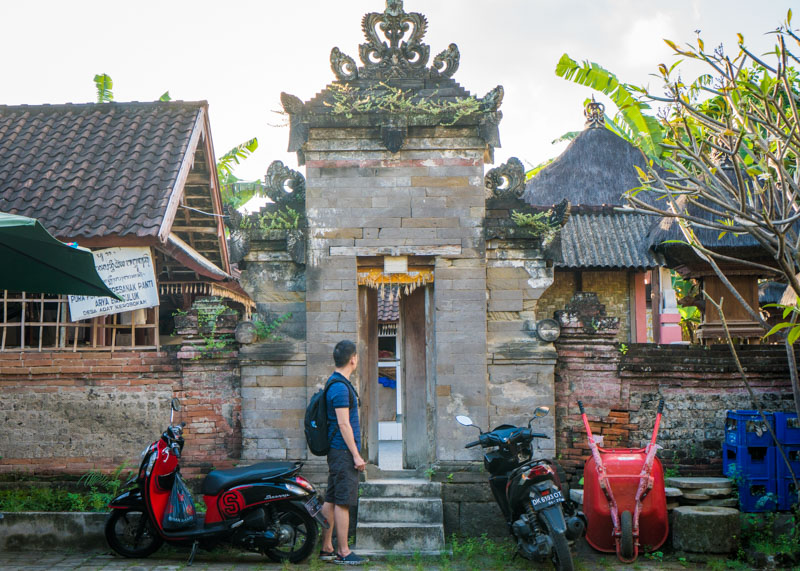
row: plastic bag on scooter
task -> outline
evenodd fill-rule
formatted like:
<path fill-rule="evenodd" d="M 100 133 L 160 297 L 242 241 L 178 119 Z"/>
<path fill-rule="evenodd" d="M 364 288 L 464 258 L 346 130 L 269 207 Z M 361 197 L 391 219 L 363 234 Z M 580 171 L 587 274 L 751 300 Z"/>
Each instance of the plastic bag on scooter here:
<path fill-rule="evenodd" d="M 194 526 L 196 519 L 196 512 L 193 499 L 188 489 L 181 478 L 179 474 L 176 474 L 174 483 L 164 513 L 162 524 L 163 530 L 183 530 Z"/>

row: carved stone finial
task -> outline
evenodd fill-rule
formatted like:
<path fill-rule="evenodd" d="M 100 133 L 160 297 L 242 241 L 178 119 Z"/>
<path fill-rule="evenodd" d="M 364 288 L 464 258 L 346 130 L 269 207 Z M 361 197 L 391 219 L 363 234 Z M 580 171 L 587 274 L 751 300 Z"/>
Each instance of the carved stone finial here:
<path fill-rule="evenodd" d="M 505 163 L 488 171 L 485 177 L 485 186 L 491 192 L 493 196 L 500 197 L 507 195 L 521 197 L 524 191 L 525 175 L 525 170 L 521 161 L 517 157 L 512 157 Z"/>
<path fill-rule="evenodd" d="M 456 44 L 451 43 L 448 48 L 439 53 L 433 60 L 433 68 L 430 70 L 431 76 L 452 77 L 459 67 L 460 61 L 460 53 Z"/>
<path fill-rule="evenodd" d="M 604 127 L 604 114 L 605 108 L 604 104 L 595 101 L 593 96 L 592 101 L 586 105 L 584 112 L 586 119 L 585 127 L 590 128 L 600 128 Z"/>
<path fill-rule="evenodd" d="M 331 68 L 338 79 L 344 81 L 349 81 L 357 79 L 358 75 L 358 69 L 353 58 L 341 52 L 338 47 L 334 47 L 331 52 L 330 58 Z"/>
<path fill-rule="evenodd" d="M 302 174 L 287 167 L 281 161 L 277 160 L 271 163 L 265 176 L 266 195 L 276 203 L 303 203 L 305 200 L 305 180 Z"/>
<path fill-rule="evenodd" d="M 480 99 L 482 108 L 487 111 L 494 111 L 498 110 L 502 103 L 504 96 L 504 89 L 502 85 L 499 85 L 487 93 L 484 97 Z"/>
<path fill-rule="evenodd" d="M 357 67 L 354 59 L 341 52 L 338 48 L 333 48 L 331 55 L 331 66 L 337 78 L 342 81 L 351 81 L 357 79 L 374 79 L 451 77 L 458 68 L 460 56 L 457 47 L 454 43 L 435 57 L 432 68 L 426 68 L 430 57 L 430 47 L 422 41 L 427 29 L 427 18 L 418 12 L 408 13 L 404 11 L 402 0 L 387 0 L 384 13 L 367 13 L 362 20 L 362 29 L 367 41 L 359 46 L 359 57 L 362 63 L 362 67 Z"/>
<path fill-rule="evenodd" d="M 286 113 L 292 114 L 296 114 L 302 112 L 304 104 L 298 97 L 284 92 L 282 92 L 280 96 L 281 103 L 283 108 Z"/>

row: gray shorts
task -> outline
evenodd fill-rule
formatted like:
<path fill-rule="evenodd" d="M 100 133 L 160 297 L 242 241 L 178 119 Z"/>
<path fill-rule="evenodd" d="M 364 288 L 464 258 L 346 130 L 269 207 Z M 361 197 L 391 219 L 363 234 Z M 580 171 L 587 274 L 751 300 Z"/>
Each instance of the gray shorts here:
<path fill-rule="evenodd" d="M 337 505 L 356 505 L 358 500 L 359 476 L 354 464 L 354 458 L 348 449 L 335 449 L 331 448 L 328 453 L 327 458 L 329 473 L 325 501 Z"/>

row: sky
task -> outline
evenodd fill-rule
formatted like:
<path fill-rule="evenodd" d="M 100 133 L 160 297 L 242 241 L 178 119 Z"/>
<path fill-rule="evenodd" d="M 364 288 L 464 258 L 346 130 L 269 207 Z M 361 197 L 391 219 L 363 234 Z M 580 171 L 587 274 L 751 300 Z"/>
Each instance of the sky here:
<path fill-rule="evenodd" d="M 93 75 L 104 72 L 113 78 L 115 101 L 152 101 L 168 90 L 174 100 L 208 100 L 213 140 L 217 157 L 245 140 L 258 136 L 260 149 L 235 171 L 245 180 L 261 179 L 273 159 L 297 169 L 296 155 L 286 152 L 289 131 L 279 113 L 282 90 L 307 101 L 335 78 L 329 64 L 330 49 L 335 46 L 358 61 L 358 45 L 364 41 L 360 20 L 366 12 L 383 12 L 385 0 L 240 0 L 236 2 L 169 0 L 104 1 L 0 0 L 0 20 L 4 23 L 0 38 L 0 105 L 93 102 L 96 97 Z M 766 33 L 782 24 L 790 7 L 800 16 L 800 0 L 676 0 L 656 2 L 645 0 L 404 0 L 405 12 L 422 12 L 430 23 L 424 41 L 430 46 L 431 58 L 452 43 L 457 43 L 462 57 L 454 79 L 476 96 L 482 96 L 499 84 L 505 89 L 500 130 L 502 146 L 495 151 L 495 165 L 515 155 L 531 167 L 560 154 L 566 143 L 550 144 L 562 134 L 583 128 L 583 102 L 593 91 L 556 77 L 554 70 L 561 55 L 596 62 L 615 73 L 624 82 L 659 89 L 659 79 L 652 77 L 659 63 L 676 61 L 664 38 L 680 43 L 694 42 L 699 29 L 707 47 L 722 43 L 733 51 L 738 31 L 756 51 L 765 51 L 774 42 Z M 685 68 L 684 80 L 697 75 L 697 69 Z"/>

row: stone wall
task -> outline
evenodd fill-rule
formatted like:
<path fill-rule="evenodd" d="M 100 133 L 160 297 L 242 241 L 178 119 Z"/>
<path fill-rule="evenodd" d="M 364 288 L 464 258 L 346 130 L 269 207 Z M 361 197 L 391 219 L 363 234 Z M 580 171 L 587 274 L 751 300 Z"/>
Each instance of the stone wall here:
<path fill-rule="evenodd" d="M 0 353 L 0 415 L 4 427 L 0 434 L 0 473 L 81 474 L 91 469 L 112 470 L 125 462 L 135 470 L 142 449 L 158 438 L 169 422 L 171 397 L 178 396 L 185 408 L 175 419 L 187 422 L 185 433 L 186 444 L 182 464 L 188 476 L 217 467 L 229 467 L 240 458 L 241 432 L 238 362 L 231 358 L 183 360 L 165 352 L 121 352 L 102 352 Z"/>

